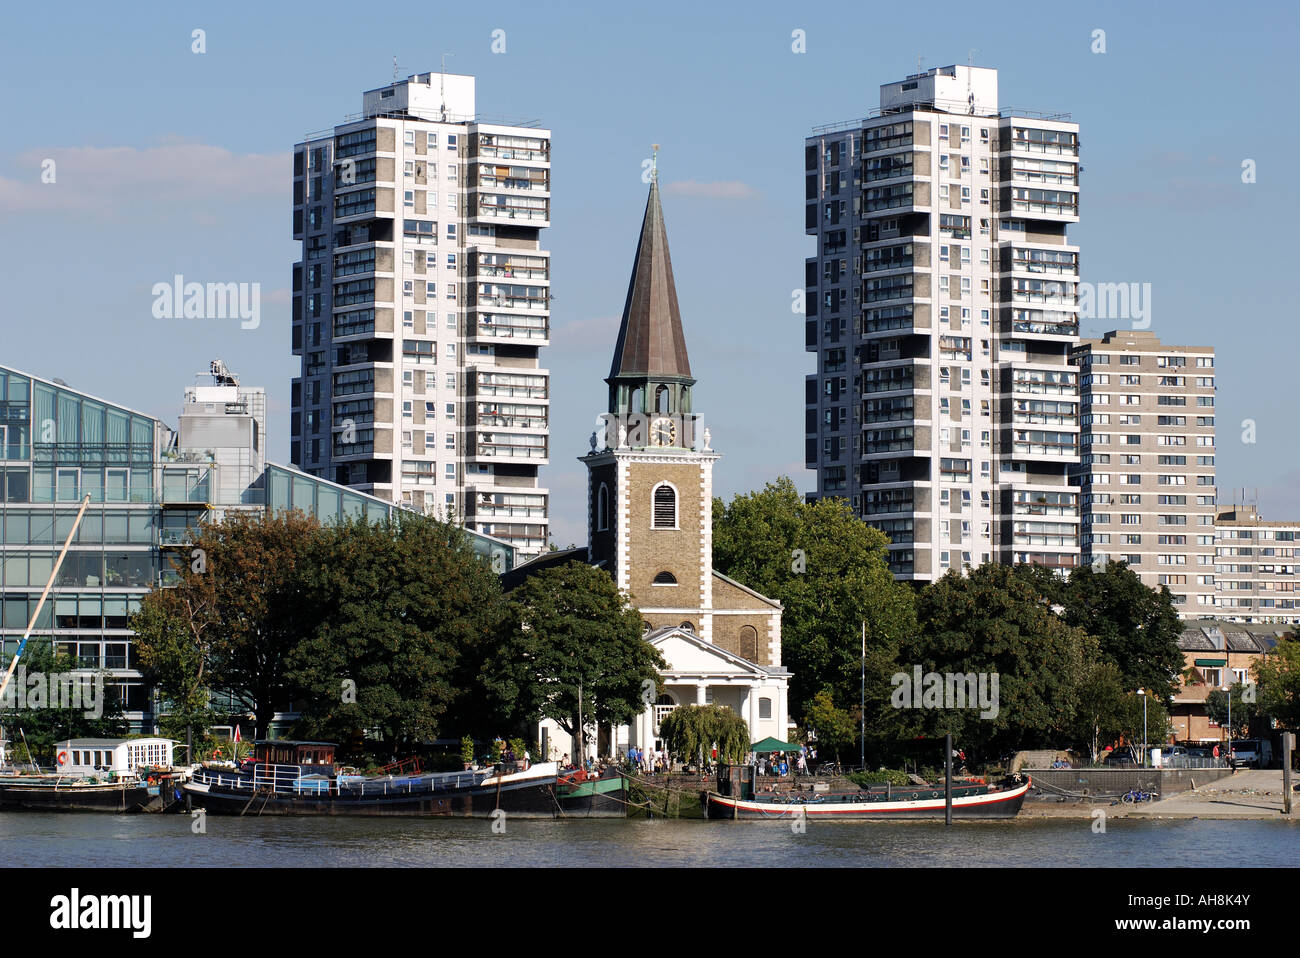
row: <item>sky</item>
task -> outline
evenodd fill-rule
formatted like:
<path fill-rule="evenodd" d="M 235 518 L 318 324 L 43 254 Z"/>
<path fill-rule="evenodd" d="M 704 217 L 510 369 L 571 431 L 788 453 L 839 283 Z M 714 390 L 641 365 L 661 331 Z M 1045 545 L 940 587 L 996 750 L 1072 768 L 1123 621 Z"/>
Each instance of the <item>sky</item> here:
<path fill-rule="evenodd" d="M 553 135 L 552 223 L 541 242 L 552 254 L 552 339 L 541 360 L 552 376 L 551 462 L 541 480 L 552 492 L 552 535 L 560 546 L 585 541 L 585 470 L 578 462 L 599 412 L 646 196 L 641 165 L 657 142 L 666 224 L 696 388 L 695 401 L 723 458 L 715 470 L 715 492 L 727 499 L 788 474 L 805 490 L 814 478 L 803 466 L 803 378 L 815 368 L 791 300 L 815 241 L 803 233 L 803 142 L 814 126 L 863 116 L 878 105 L 878 87 L 924 68 L 967 62 L 998 69 L 1002 106 L 1070 115 L 1081 126 L 1081 220 L 1069 230 L 1087 283 L 1150 283 L 1150 329 L 1165 342 L 1216 347 L 1219 500 L 1226 504 L 1245 488 L 1267 518 L 1300 519 L 1300 445 L 1296 420 L 1297 306 L 1291 220 L 1297 213 L 1297 126 L 1290 117 L 1299 16 L 1293 4 L 1125 3 L 1042 6 L 932 2 L 924 6 L 833 3 L 800 10 L 789 4 L 412 4 L 380 9 L 322 1 L 307 7 L 276 4 L 28 4 L 5 10 L 0 37 L 0 284 L 0 362 L 175 422 L 184 388 L 218 356 L 247 383 L 268 388 L 270 458 L 289 462 L 289 384 L 299 367 L 290 349 L 290 277 L 301 250 L 290 232 L 292 144 L 361 110 L 361 93 L 401 77 L 440 69 L 476 76 L 478 112 L 538 119 Z M 260 283 L 260 322 L 157 318 L 152 287 L 179 274 L 188 281 Z M 1083 321 L 1082 335 L 1098 336 L 1117 322 Z"/>

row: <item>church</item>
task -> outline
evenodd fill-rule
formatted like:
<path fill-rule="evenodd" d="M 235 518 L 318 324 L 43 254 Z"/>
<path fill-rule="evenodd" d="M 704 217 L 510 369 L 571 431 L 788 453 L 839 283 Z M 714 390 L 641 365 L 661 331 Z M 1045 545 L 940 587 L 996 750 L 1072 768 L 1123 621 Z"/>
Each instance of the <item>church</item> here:
<path fill-rule="evenodd" d="M 604 428 L 591 435 L 589 453 L 579 458 L 588 468 L 588 547 L 544 555 L 504 577 L 508 588 L 535 570 L 579 559 L 606 570 L 643 616 L 646 641 L 658 648 L 668 666 L 661 674 L 664 691 L 629 727 L 593 729 L 588 736 L 589 754 L 617 754 L 633 746 L 658 749 L 659 720 L 674 708 L 689 704 L 727 705 L 748 722 L 752 741 L 788 735 L 788 672 L 781 664 L 781 605 L 712 569 L 713 469 L 721 456 L 711 448 L 712 436 L 692 406 L 692 376 L 668 248 L 657 175 L 654 171 L 610 372 L 607 408 L 600 418 Z M 538 737 L 554 755 L 573 754 L 572 741 L 553 721 L 544 720 Z"/>

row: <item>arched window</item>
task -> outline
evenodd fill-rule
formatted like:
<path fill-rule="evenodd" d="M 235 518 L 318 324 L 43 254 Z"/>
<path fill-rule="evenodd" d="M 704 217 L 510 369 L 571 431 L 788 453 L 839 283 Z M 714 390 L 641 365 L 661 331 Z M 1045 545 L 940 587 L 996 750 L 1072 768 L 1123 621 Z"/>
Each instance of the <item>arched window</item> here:
<path fill-rule="evenodd" d="M 685 621 L 680 624 L 679 628 L 684 631 L 694 634 L 695 632 L 693 625 L 690 621 Z"/>
<path fill-rule="evenodd" d="M 644 412 L 644 390 L 641 386 L 637 386 L 630 392 L 628 411 L 632 413 Z"/>
<path fill-rule="evenodd" d="M 671 412 L 670 406 L 671 400 L 671 396 L 669 388 L 665 385 L 661 385 L 657 387 L 655 394 L 655 411 L 659 413 L 667 413 Z"/>
<path fill-rule="evenodd" d="M 741 628 L 740 633 L 739 654 L 751 661 L 757 662 L 758 652 L 758 637 L 757 630 L 752 626 L 745 625 Z"/>
<path fill-rule="evenodd" d="M 653 494 L 653 515 L 652 528 L 674 529 L 677 527 L 677 499 L 675 490 L 667 482 L 655 487 Z"/>
<path fill-rule="evenodd" d="M 651 623 L 647 621 L 643 621 L 643 636 L 648 634 L 654 629 Z"/>
<path fill-rule="evenodd" d="M 609 523 L 609 497 L 607 484 L 601 483 L 598 490 L 597 503 L 597 510 L 596 525 L 597 531 L 604 531 L 608 529 Z"/>
<path fill-rule="evenodd" d="M 655 576 L 652 584 L 657 585 L 676 585 L 677 581 L 675 577 L 671 572 L 666 571 L 662 571 Z"/>

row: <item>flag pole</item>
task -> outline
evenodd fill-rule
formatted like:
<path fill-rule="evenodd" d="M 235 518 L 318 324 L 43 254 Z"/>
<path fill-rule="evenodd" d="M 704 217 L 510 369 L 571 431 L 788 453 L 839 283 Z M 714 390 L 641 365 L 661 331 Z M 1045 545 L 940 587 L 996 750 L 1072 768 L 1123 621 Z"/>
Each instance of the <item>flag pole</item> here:
<path fill-rule="evenodd" d="M 865 620 L 862 620 L 861 674 L 860 718 L 861 722 L 860 737 L 860 770 L 865 771 Z"/>

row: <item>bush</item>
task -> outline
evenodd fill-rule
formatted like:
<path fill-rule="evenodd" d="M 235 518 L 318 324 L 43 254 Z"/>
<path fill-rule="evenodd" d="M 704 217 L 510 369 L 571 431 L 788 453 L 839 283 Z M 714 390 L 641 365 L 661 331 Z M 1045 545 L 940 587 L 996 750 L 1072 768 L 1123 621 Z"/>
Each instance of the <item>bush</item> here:
<path fill-rule="evenodd" d="M 895 786 L 907 786 L 910 782 L 907 773 L 900 770 L 882 768 L 878 770 L 847 774 L 847 778 L 854 783 L 862 787 L 873 785 L 887 784 Z"/>

